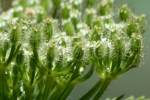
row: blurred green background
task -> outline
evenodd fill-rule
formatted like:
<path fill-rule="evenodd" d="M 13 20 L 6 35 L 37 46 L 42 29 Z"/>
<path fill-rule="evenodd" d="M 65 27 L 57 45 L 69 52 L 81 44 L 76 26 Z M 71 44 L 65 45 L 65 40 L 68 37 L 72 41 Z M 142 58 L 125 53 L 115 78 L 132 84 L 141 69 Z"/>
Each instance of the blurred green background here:
<path fill-rule="evenodd" d="M 114 8 L 116 9 L 121 5 L 125 3 L 127 3 L 132 10 L 137 14 L 145 14 L 147 19 L 146 27 L 146 31 L 144 35 L 144 55 L 143 60 L 139 66 L 139 68 L 134 69 L 123 75 L 116 80 L 112 82 L 108 89 L 103 97 L 104 98 L 109 97 L 113 97 L 118 96 L 122 94 L 124 94 L 127 96 L 129 96 L 134 95 L 135 97 L 144 95 L 142 96 L 150 97 L 150 59 L 150 30 L 149 26 L 150 14 L 150 0 L 115 0 L 115 6 Z M 81 97 L 79 96 L 85 93 L 85 91 L 86 91 L 96 83 L 97 79 L 96 75 L 93 75 L 88 81 L 82 84 L 78 85 L 77 89 L 76 87 L 75 89 L 69 97 L 69 100 L 78 100 L 77 96 L 78 97 Z M 8 6 L 10 6 L 10 2 L 13 0 L 0 0 L 0 6 L 4 8 L 4 10 L 8 9 Z M 5 2 L 7 1 L 8 3 Z M 1 13 L 1 8 L 0 11 Z M 44 3 L 44 0 L 43 1 Z"/>

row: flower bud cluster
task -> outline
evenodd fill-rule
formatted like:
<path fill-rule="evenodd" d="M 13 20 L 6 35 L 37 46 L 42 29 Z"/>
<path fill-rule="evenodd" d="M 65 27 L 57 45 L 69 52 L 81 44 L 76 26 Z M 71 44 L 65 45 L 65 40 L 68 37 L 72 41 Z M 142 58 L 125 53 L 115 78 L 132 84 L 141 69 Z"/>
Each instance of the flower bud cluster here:
<path fill-rule="evenodd" d="M 52 98 L 54 93 L 60 89 L 56 85 L 64 86 L 71 82 L 75 83 L 84 80 L 90 76 L 89 73 L 91 70 L 95 70 L 100 78 L 104 79 L 107 78 L 115 78 L 119 75 L 126 72 L 131 69 L 135 67 L 139 64 L 142 54 L 143 44 L 144 20 L 144 16 L 137 16 L 125 5 L 121 6 L 118 11 L 113 11 L 113 0 L 103 0 L 99 3 L 98 1 L 94 0 L 49 0 L 50 4 L 49 7 L 43 7 L 43 5 L 37 4 L 33 5 L 33 7 L 30 7 L 22 5 L 20 8 L 16 5 L 16 6 L 0 16 L 0 75 L 3 75 L 5 73 L 9 73 L 7 79 L 11 80 L 15 76 L 18 85 L 24 89 L 25 95 L 28 95 L 27 90 L 31 88 L 27 86 L 36 85 L 32 89 L 33 93 L 36 92 L 34 97 L 44 94 L 44 89 L 49 88 L 53 88 L 53 84 L 55 88 L 51 93 Z M 43 91 L 37 91 L 40 87 L 41 83 L 47 82 L 48 83 L 51 78 L 51 87 L 45 83 L 43 86 Z M 54 9 L 52 11 L 48 9 L 45 11 L 46 8 Z M 7 87 L 12 87 L 13 81 L 12 84 Z M 91 67 L 90 71 L 86 70 Z M 9 15 L 9 19 L 5 17 Z M 18 87 L 17 85 L 14 86 Z"/>

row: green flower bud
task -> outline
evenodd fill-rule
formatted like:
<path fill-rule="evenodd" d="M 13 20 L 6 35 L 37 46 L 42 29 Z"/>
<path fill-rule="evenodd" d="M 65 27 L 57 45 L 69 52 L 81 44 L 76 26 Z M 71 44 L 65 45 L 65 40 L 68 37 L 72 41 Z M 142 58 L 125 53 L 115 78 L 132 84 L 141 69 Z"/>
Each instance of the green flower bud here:
<path fill-rule="evenodd" d="M 75 45 L 73 51 L 73 59 L 79 61 L 82 59 L 84 52 L 82 48 L 80 43 L 79 43 Z"/>
<path fill-rule="evenodd" d="M 55 49 L 54 44 L 50 44 L 52 45 L 50 46 L 47 52 L 47 65 L 50 69 L 51 68 L 54 66 L 52 65 L 55 57 Z"/>
<path fill-rule="evenodd" d="M 30 37 L 30 43 L 31 47 L 33 50 L 37 50 L 40 44 L 40 32 L 34 27 L 32 28 L 30 29 L 32 29 L 32 33 Z"/>
<path fill-rule="evenodd" d="M 140 31 L 142 33 L 146 32 L 145 31 L 145 28 L 144 28 L 146 24 L 146 19 L 145 21 L 146 17 L 145 15 L 142 15 L 137 18 L 137 23 L 139 23 Z"/>
<path fill-rule="evenodd" d="M 113 0 L 102 0 L 98 9 L 98 13 L 103 16 L 110 14 L 110 13 L 112 9 Z"/>
<path fill-rule="evenodd" d="M 95 12 L 96 13 L 94 9 L 87 9 L 86 11 L 85 20 L 86 24 L 91 27 L 93 21 L 95 16 Z"/>
<path fill-rule="evenodd" d="M 70 18 L 69 17 L 70 12 L 69 14 L 70 10 L 67 6 L 67 4 L 63 9 L 62 7 L 61 15 L 62 13 L 62 18 L 66 19 Z"/>
<path fill-rule="evenodd" d="M 127 21 L 129 18 L 131 14 L 130 15 L 130 11 L 128 7 L 126 6 L 128 5 L 124 5 L 120 8 L 119 15 L 120 19 L 123 21 Z"/>
<path fill-rule="evenodd" d="M 132 34 L 131 44 L 130 53 L 131 51 L 130 57 L 127 63 L 127 67 L 126 65 L 127 69 L 130 69 L 136 67 L 139 63 L 141 58 L 142 44 L 142 38 L 139 34 L 135 33 Z"/>
<path fill-rule="evenodd" d="M 127 34 L 130 38 L 132 34 L 133 33 L 139 33 L 140 31 L 139 24 L 135 22 L 132 22 L 128 24 L 127 27 Z"/>
<path fill-rule="evenodd" d="M 46 36 L 46 39 L 49 40 L 51 39 L 53 34 L 53 30 L 52 19 L 48 18 L 47 18 L 45 22 L 44 32 Z"/>
<path fill-rule="evenodd" d="M 66 35 L 71 36 L 75 33 L 75 29 L 73 24 L 71 23 L 73 22 L 67 22 L 66 24 L 65 22 L 63 29 L 64 27 L 64 31 L 68 34 Z"/>
<path fill-rule="evenodd" d="M 19 40 L 19 35 L 20 33 L 19 26 L 13 26 L 12 31 L 11 29 L 10 40 L 12 44 L 16 44 Z"/>
<path fill-rule="evenodd" d="M 85 0 L 86 4 L 87 7 L 91 7 L 95 5 L 94 4 L 96 3 L 96 0 Z"/>
<path fill-rule="evenodd" d="M 105 70 L 106 69 L 104 68 L 109 66 L 105 66 L 105 59 L 106 61 L 108 54 L 107 56 L 108 51 L 107 53 L 107 47 L 103 44 L 99 43 L 95 49 L 95 59 L 93 60 L 96 60 L 92 62 L 95 63 L 96 61 L 96 67 L 95 65 L 96 69 L 96 72 L 100 75 L 101 79 L 103 77 L 102 73 L 103 74 Z M 102 76 L 101 77 L 101 75 L 102 75 Z"/>
<path fill-rule="evenodd" d="M 133 68 L 137 67 L 141 59 L 143 47 L 143 40 L 142 33 L 144 32 L 145 16 L 135 16 L 126 5 L 122 6 L 117 13 L 112 10 L 113 0 L 101 0 L 100 5 L 99 4 L 99 0 L 48 0 L 44 4 L 40 1 L 33 0 L 30 5 L 29 0 L 25 0 L 21 3 L 15 4 L 16 7 L 21 6 L 23 11 L 16 12 L 15 7 L 4 13 L 0 14 L 0 85 L 0 95 L 5 99 L 13 98 L 14 100 L 19 99 L 48 100 L 50 99 L 55 100 L 60 99 L 65 100 L 76 84 L 86 80 L 92 76 L 93 72 L 96 72 L 101 79 L 87 95 L 86 99 L 80 99 L 83 100 L 91 99 L 97 100 L 103 93 L 109 84 L 111 80 Z M 14 24 L 10 24 L 10 20 L 12 20 Z M 115 19 L 119 17 L 119 21 Z M 95 97 L 92 96 L 96 93 Z M 120 15 L 116 16 L 116 13 Z M 45 13 L 47 11 L 50 13 Z"/>
<path fill-rule="evenodd" d="M 101 29 L 100 27 L 95 26 L 92 31 L 90 35 L 90 39 L 93 41 L 99 41 L 101 37 L 102 34 Z"/>
<path fill-rule="evenodd" d="M 120 39 L 118 35 L 117 37 L 114 37 L 113 43 L 113 47 L 112 60 L 112 64 L 111 69 L 113 74 L 116 73 L 114 74 L 119 74 L 117 73 L 121 71 L 121 65 L 123 57 L 125 50 L 124 46 L 126 45 L 122 42 L 124 42 L 121 37 Z"/>

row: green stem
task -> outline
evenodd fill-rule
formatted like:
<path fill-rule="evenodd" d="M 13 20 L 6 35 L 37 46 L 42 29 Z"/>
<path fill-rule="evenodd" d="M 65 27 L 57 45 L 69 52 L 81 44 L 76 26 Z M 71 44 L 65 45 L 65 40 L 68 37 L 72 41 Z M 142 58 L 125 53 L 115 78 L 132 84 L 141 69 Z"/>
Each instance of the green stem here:
<path fill-rule="evenodd" d="M 58 84 L 56 85 L 55 86 L 51 92 L 50 96 L 50 100 L 57 100 L 58 94 L 59 96 L 61 92 L 61 88 Z M 59 90 L 59 91 L 58 92 L 58 90 Z"/>
<path fill-rule="evenodd" d="M 70 81 L 65 85 L 67 86 L 63 87 L 64 89 L 59 93 L 61 94 L 57 95 L 57 98 L 56 96 L 54 100 L 60 100 L 61 97 L 61 100 L 65 100 L 65 96 L 66 97 L 69 95 L 67 93 L 72 90 L 71 83 L 71 81 Z"/>
<path fill-rule="evenodd" d="M 60 95 L 61 96 L 57 96 L 62 99 L 61 100 L 66 100 L 67 97 L 74 88 L 75 84 L 73 84 L 73 81 L 78 77 L 78 73 L 79 67 L 77 67 L 74 71 L 72 76 L 71 77 L 70 81 L 67 83 L 63 91 Z M 76 66 L 78 66 L 77 64 Z M 57 99 L 59 100 L 61 99 Z M 75 66 L 75 65 L 74 64 L 74 66 Z"/>
<path fill-rule="evenodd" d="M 95 95 L 93 100 L 99 100 L 99 99 L 103 94 L 111 82 L 111 79 L 103 79 L 100 81 L 102 81 L 101 85 L 96 95 Z"/>
<path fill-rule="evenodd" d="M 88 100 L 94 95 L 98 88 L 99 89 L 98 87 L 102 86 L 101 85 L 101 80 L 99 80 L 87 93 L 82 96 L 79 100 Z"/>
<path fill-rule="evenodd" d="M 62 95 L 61 99 L 63 100 L 67 100 L 66 99 L 70 93 L 74 88 L 74 85 L 71 84 L 67 87 L 69 88 L 66 88 Z"/>
<path fill-rule="evenodd" d="M 56 84 L 55 80 L 50 77 L 46 77 L 49 79 L 46 80 L 47 84 L 46 83 L 45 89 L 43 95 L 43 100 L 48 100 L 49 97 L 51 92 L 52 92 L 56 85 Z M 49 80 L 50 79 L 52 80 Z"/>
<path fill-rule="evenodd" d="M 8 94 L 9 96 L 8 92 L 9 94 L 9 89 L 7 81 L 7 75 L 5 73 L 5 68 L 7 67 L 2 64 L 0 64 L 0 100 L 8 100 L 9 99 Z"/>

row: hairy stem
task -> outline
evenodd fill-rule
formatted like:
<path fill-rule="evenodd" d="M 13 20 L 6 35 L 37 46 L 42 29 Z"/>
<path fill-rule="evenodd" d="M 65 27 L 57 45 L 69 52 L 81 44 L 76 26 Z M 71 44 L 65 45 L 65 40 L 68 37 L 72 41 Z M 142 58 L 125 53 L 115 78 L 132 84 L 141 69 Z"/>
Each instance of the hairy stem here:
<path fill-rule="evenodd" d="M 80 100 L 88 100 L 94 95 L 98 88 L 99 87 L 101 86 L 101 80 L 99 80 L 89 91 L 80 98 Z"/>
<path fill-rule="evenodd" d="M 99 100 L 100 98 L 103 94 L 111 82 L 111 79 L 104 79 L 100 80 L 102 81 L 101 85 L 98 91 L 94 97 L 94 99 L 92 100 Z"/>

